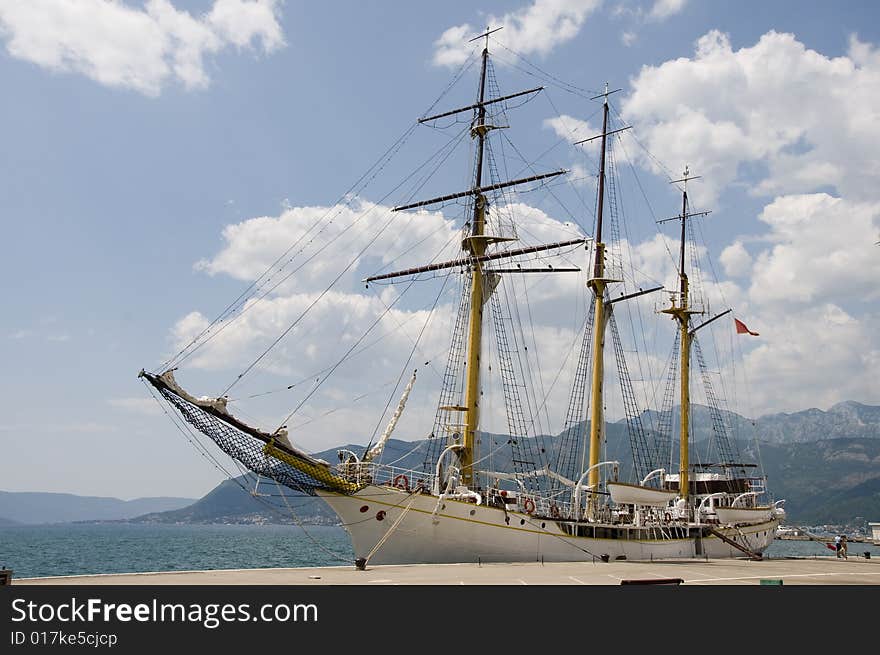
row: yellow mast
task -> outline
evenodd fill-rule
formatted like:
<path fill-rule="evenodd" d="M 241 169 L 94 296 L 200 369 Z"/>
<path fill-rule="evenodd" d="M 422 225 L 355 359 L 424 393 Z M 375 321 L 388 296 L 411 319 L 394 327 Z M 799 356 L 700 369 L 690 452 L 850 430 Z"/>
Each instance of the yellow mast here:
<path fill-rule="evenodd" d="M 597 227 L 595 241 L 595 255 L 592 279 L 588 283 L 594 294 L 595 303 L 592 354 L 592 374 L 590 404 L 590 450 L 589 463 L 590 471 L 588 483 L 592 492 L 598 490 L 599 478 L 599 468 L 595 465 L 599 463 L 601 452 L 601 437 L 604 431 L 603 398 L 605 325 L 606 325 L 606 308 L 604 296 L 608 281 L 605 277 L 604 256 L 605 245 L 602 238 L 604 195 L 607 124 L 609 108 L 607 99 L 608 93 L 606 83 L 601 141 L 601 153 L 598 186 Z M 590 499 L 591 515 L 595 506 L 596 494 L 591 492 Z"/>
<path fill-rule="evenodd" d="M 687 209 L 688 201 L 686 187 L 687 181 L 694 178 L 690 176 L 687 166 L 681 181 L 685 184 L 682 197 L 679 274 L 680 284 L 678 304 L 673 296 L 670 308 L 661 311 L 671 315 L 679 324 L 681 348 L 681 369 L 680 392 L 681 399 L 680 424 L 679 497 L 687 501 L 689 494 L 689 416 L 690 403 L 689 382 L 689 367 L 691 344 L 693 334 L 690 328 L 690 315 L 701 312 L 689 309 L 689 284 L 685 266 L 686 221 L 689 216 Z"/>
<path fill-rule="evenodd" d="M 488 207 L 486 192 L 554 177 L 569 172 L 561 170 L 483 186 L 483 164 L 486 135 L 496 127 L 486 123 L 486 105 L 541 91 L 543 86 L 488 100 L 485 99 L 488 57 L 488 35 L 502 28 L 497 28 L 472 39 L 486 38 L 486 45 L 482 52 L 482 64 L 478 100 L 475 104 L 419 119 L 420 123 L 476 109 L 477 113 L 471 126 L 471 137 L 477 140 L 476 164 L 473 187 L 468 190 L 394 207 L 393 211 L 402 211 L 469 196 L 474 196 L 474 208 L 469 233 L 462 241 L 461 246 L 468 256 L 464 258 L 368 277 L 363 281 L 368 282 L 467 265 L 470 270 L 470 303 L 468 320 L 463 405 L 443 406 L 438 409 L 463 413 L 463 424 L 457 422 L 453 440 L 458 446 L 458 456 L 461 467 L 460 482 L 470 487 L 479 485 L 474 464 L 479 461 L 479 442 L 477 438 L 480 404 L 480 382 L 483 306 L 491 294 L 498 279 L 497 274 L 486 275 L 483 262 L 584 243 L 584 239 L 579 239 L 487 254 L 487 248 L 491 244 L 514 239 L 496 235 L 487 235 L 485 230 Z M 459 437 L 459 428 L 464 432 Z"/>
<path fill-rule="evenodd" d="M 470 308 L 466 362 L 465 409 L 465 422 L 462 448 L 459 452 L 461 467 L 461 483 L 470 487 L 477 481 L 473 463 L 479 460 L 479 445 L 476 434 L 479 422 L 479 403 L 483 305 L 487 297 L 484 293 L 484 278 L 481 262 L 475 259 L 471 267 L 471 281 Z M 482 186 L 483 155 L 486 134 L 491 128 L 485 124 L 486 111 L 484 103 L 488 52 L 488 32 L 482 55 L 482 65 L 478 101 L 479 107 L 476 121 L 471 130 L 472 136 L 478 140 L 474 190 Z M 487 239 L 484 235 L 487 198 L 481 193 L 476 195 L 474 202 L 474 213 L 470 236 L 463 240 L 462 247 L 476 258 L 486 254 Z"/>

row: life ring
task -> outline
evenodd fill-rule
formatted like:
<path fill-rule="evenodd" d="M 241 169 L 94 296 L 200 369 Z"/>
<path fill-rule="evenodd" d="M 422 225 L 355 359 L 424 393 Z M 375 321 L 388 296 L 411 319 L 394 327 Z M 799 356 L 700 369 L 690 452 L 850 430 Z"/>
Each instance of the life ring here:
<path fill-rule="evenodd" d="M 667 523 L 671 522 L 672 518 L 671 514 L 668 512 L 667 511 L 664 515 L 664 518 Z"/>
<path fill-rule="evenodd" d="M 550 513 L 552 518 L 556 519 L 560 518 L 560 513 L 559 509 L 555 503 L 551 503 L 550 508 Z"/>
<path fill-rule="evenodd" d="M 393 479 L 392 486 L 409 491 L 409 480 L 405 474 L 399 474 Z"/>
<path fill-rule="evenodd" d="M 534 501 L 530 498 L 526 498 L 523 502 L 523 506 L 526 513 L 530 515 L 534 513 L 535 509 L 535 505 Z"/>

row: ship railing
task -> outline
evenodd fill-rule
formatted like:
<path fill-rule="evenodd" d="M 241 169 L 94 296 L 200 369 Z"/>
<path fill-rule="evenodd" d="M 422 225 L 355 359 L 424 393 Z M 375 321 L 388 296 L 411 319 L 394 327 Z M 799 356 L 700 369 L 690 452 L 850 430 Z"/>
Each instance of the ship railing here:
<path fill-rule="evenodd" d="M 765 493 L 766 489 L 766 478 L 749 478 L 747 484 L 749 491 L 755 492 L 759 495 Z"/>
<path fill-rule="evenodd" d="M 503 490 L 492 487 L 487 490 L 485 496 L 485 502 L 491 505 L 498 506 L 502 505 L 511 511 L 515 511 L 537 517 L 559 520 L 569 520 L 575 517 L 574 507 L 572 503 L 558 499 L 552 496 L 546 496 L 535 493 L 531 493 L 522 489 L 518 491 Z"/>
<path fill-rule="evenodd" d="M 358 462 L 356 463 L 339 465 L 338 469 L 345 478 L 359 485 L 365 485 L 370 484 L 395 487 L 408 492 L 418 491 L 427 493 L 431 491 L 434 480 L 434 476 L 425 472 L 406 468 L 368 462 Z"/>

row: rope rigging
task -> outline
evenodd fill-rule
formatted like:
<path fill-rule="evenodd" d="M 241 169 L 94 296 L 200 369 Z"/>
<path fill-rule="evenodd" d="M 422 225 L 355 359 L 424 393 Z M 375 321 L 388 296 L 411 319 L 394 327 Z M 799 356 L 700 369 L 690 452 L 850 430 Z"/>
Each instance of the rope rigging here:
<path fill-rule="evenodd" d="M 434 200 L 408 204 L 459 148 L 468 134 L 480 133 L 480 158 L 474 157 L 472 190 L 440 197 L 439 211 L 451 204 L 464 208 L 464 225 L 434 254 L 433 262 L 456 240 L 499 237 L 499 243 L 489 242 L 491 256 L 485 259 L 496 261 L 500 253 L 514 250 L 506 241 L 535 235 L 517 219 L 516 195 L 540 192 L 541 200 L 553 199 L 572 222 L 572 230 L 588 233 L 581 222 L 588 212 L 572 212 L 560 198 L 565 184 L 585 207 L 585 193 L 576 187 L 576 179 L 566 176 L 550 182 L 546 178 L 563 172 L 539 174 L 536 165 L 565 139 L 560 139 L 536 159 L 529 160 L 501 129 L 498 140 L 485 138 L 492 131 L 508 127 L 508 111 L 532 102 L 536 93 L 510 104 L 501 94 L 492 63 L 485 68 L 488 95 L 496 100 L 483 101 L 481 85 L 479 112 L 475 109 L 469 121 L 454 115 L 451 121 L 437 122 L 438 118 L 425 118 L 412 125 L 349 190 L 335 205 L 311 223 L 220 315 L 191 340 L 190 342 L 161 368 L 180 365 L 334 244 L 342 243 L 352 254 L 332 262 L 334 265 L 329 282 L 322 290 L 309 297 L 305 306 L 222 392 L 223 397 L 262 363 L 264 369 L 270 353 L 309 315 L 394 225 L 400 232 L 389 244 L 379 272 L 394 268 L 397 263 L 443 231 L 450 228 L 454 221 L 447 220 L 411 244 L 404 237 L 422 212 L 410 214 L 401 225 L 395 216 L 375 216 L 392 194 L 403 193 L 404 201 L 394 210 L 413 209 L 434 203 Z M 395 279 L 391 272 L 375 283 L 404 284 L 402 291 L 389 302 L 381 294 L 374 292 L 384 307 L 336 362 L 286 387 L 235 398 L 231 403 L 297 389 L 305 381 L 316 380 L 282 422 L 276 435 L 318 392 L 325 383 L 345 363 L 394 333 L 394 329 L 365 344 L 366 339 L 393 311 L 417 282 L 444 277 L 439 291 L 395 381 L 355 397 L 352 403 L 394 384 L 370 437 L 365 453 L 371 448 L 453 275 L 460 281 L 460 295 L 444 372 L 434 371 L 442 380 L 432 433 L 424 442 L 423 472 L 432 472 L 443 447 L 455 440 L 466 427 L 469 435 L 475 434 L 476 408 L 471 392 L 476 388 L 481 397 L 484 389 L 473 383 L 466 389 L 465 369 L 479 370 L 467 359 L 468 321 L 476 315 L 468 289 L 477 274 L 482 285 L 481 295 L 475 295 L 489 305 L 497 361 L 493 372 L 499 377 L 508 431 L 512 469 L 519 477 L 517 481 L 531 493 L 549 492 L 554 499 L 570 492 L 562 480 L 535 471 L 547 471 L 551 461 L 555 473 L 574 480 L 584 469 L 592 351 L 594 337 L 594 303 L 585 302 L 586 314 L 580 331 L 573 330 L 572 346 L 566 351 L 564 367 L 577 347 L 581 337 L 563 429 L 550 452 L 545 447 L 545 435 L 552 433 L 548 400 L 563 368 L 547 389 L 542 372 L 539 339 L 529 293 L 534 287 L 516 277 L 504 280 L 511 271 L 496 273 L 481 267 L 487 246 L 479 251 L 471 245 L 471 260 L 443 262 L 442 272 L 435 266 L 429 271 L 408 269 L 408 279 Z M 649 208 L 646 194 L 633 167 L 633 159 L 627 155 L 620 130 L 613 130 L 609 122 L 602 141 L 610 134 L 608 154 L 600 169 L 607 177 L 608 247 L 597 287 L 600 303 L 604 298 L 622 398 L 622 405 L 633 458 L 633 474 L 640 479 L 659 466 L 672 451 L 671 398 L 675 395 L 673 381 L 679 360 L 679 333 L 669 358 L 669 368 L 655 435 L 644 424 L 640 406 L 646 407 L 651 389 L 655 399 L 663 380 L 652 370 L 652 360 L 638 362 L 634 385 L 615 313 L 604 282 L 622 282 L 621 296 L 632 286 L 642 290 L 636 281 L 638 273 L 650 280 L 634 266 L 633 243 L 629 237 L 614 145 L 619 145 Z M 175 397 L 173 393 L 159 393 L 186 418 L 183 424 L 201 430 L 204 422 L 211 437 L 239 463 L 278 483 L 307 493 L 322 488 L 282 459 L 269 462 L 269 449 L 260 450 L 266 462 L 256 462 L 257 451 L 245 436 L 208 414 L 203 416 L 193 409 L 192 397 Z M 366 208 L 358 196 L 391 161 L 423 120 L 435 131 L 456 133 L 377 202 Z M 717 401 L 698 340 L 692 341 L 704 383 L 721 461 L 734 461 L 728 431 Z M 693 302 L 708 305 L 693 230 L 688 231 Z M 523 73 L 551 80 L 554 87 L 583 98 L 592 93 L 553 77 L 502 45 L 532 69 Z M 648 346 L 640 302 L 621 324 L 635 339 Z M 429 113 L 477 60 L 470 56 L 424 115 Z M 523 258 L 515 263 L 544 262 L 569 252 L 510 253 Z M 501 183 L 510 178 L 507 164 L 515 162 L 534 177 Z M 338 227 L 345 208 L 360 210 L 348 225 Z M 294 426 L 300 428 L 337 411 L 334 408 Z M 489 460 L 499 449 L 484 454 L 474 464 Z M 512 184 L 541 181 L 527 188 L 513 188 Z M 340 228 L 319 244 L 332 226 Z M 490 181 L 484 188 L 481 175 L 487 172 Z M 662 239 L 671 259 L 675 261 L 666 239 Z M 603 447 L 607 447 L 604 428 L 600 433 Z M 463 423 L 463 410 L 468 412 L 468 423 Z M 598 221 L 598 213 L 592 209 L 592 219 Z M 484 218 L 490 230 L 482 232 Z M 585 155 L 585 149 L 569 146 Z M 403 517 L 393 523 L 389 535 Z M 473 225 L 467 214 L 474 213 Z"/>

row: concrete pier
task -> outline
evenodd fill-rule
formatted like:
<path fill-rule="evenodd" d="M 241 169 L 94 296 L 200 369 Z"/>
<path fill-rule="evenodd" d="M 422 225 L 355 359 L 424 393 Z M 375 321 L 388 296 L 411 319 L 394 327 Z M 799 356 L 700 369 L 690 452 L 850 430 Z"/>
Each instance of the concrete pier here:
<path fill-rule="evenodd" d="M 744 559 L 724 560 L 628 561 L 565 563 L 402 565 L 367 566 L 365 571 L 357 571 L 354 566 L 135 573 L 14 579 L 13 585 L 372 585 L 618 585 L 636 581 L 681 579 L 683 585 L 758 585 L 763 584 L 806 585 L 880 585 L 880 560 L 851 555 L 847 560 L 825 557 L 752 561 Z"/>

